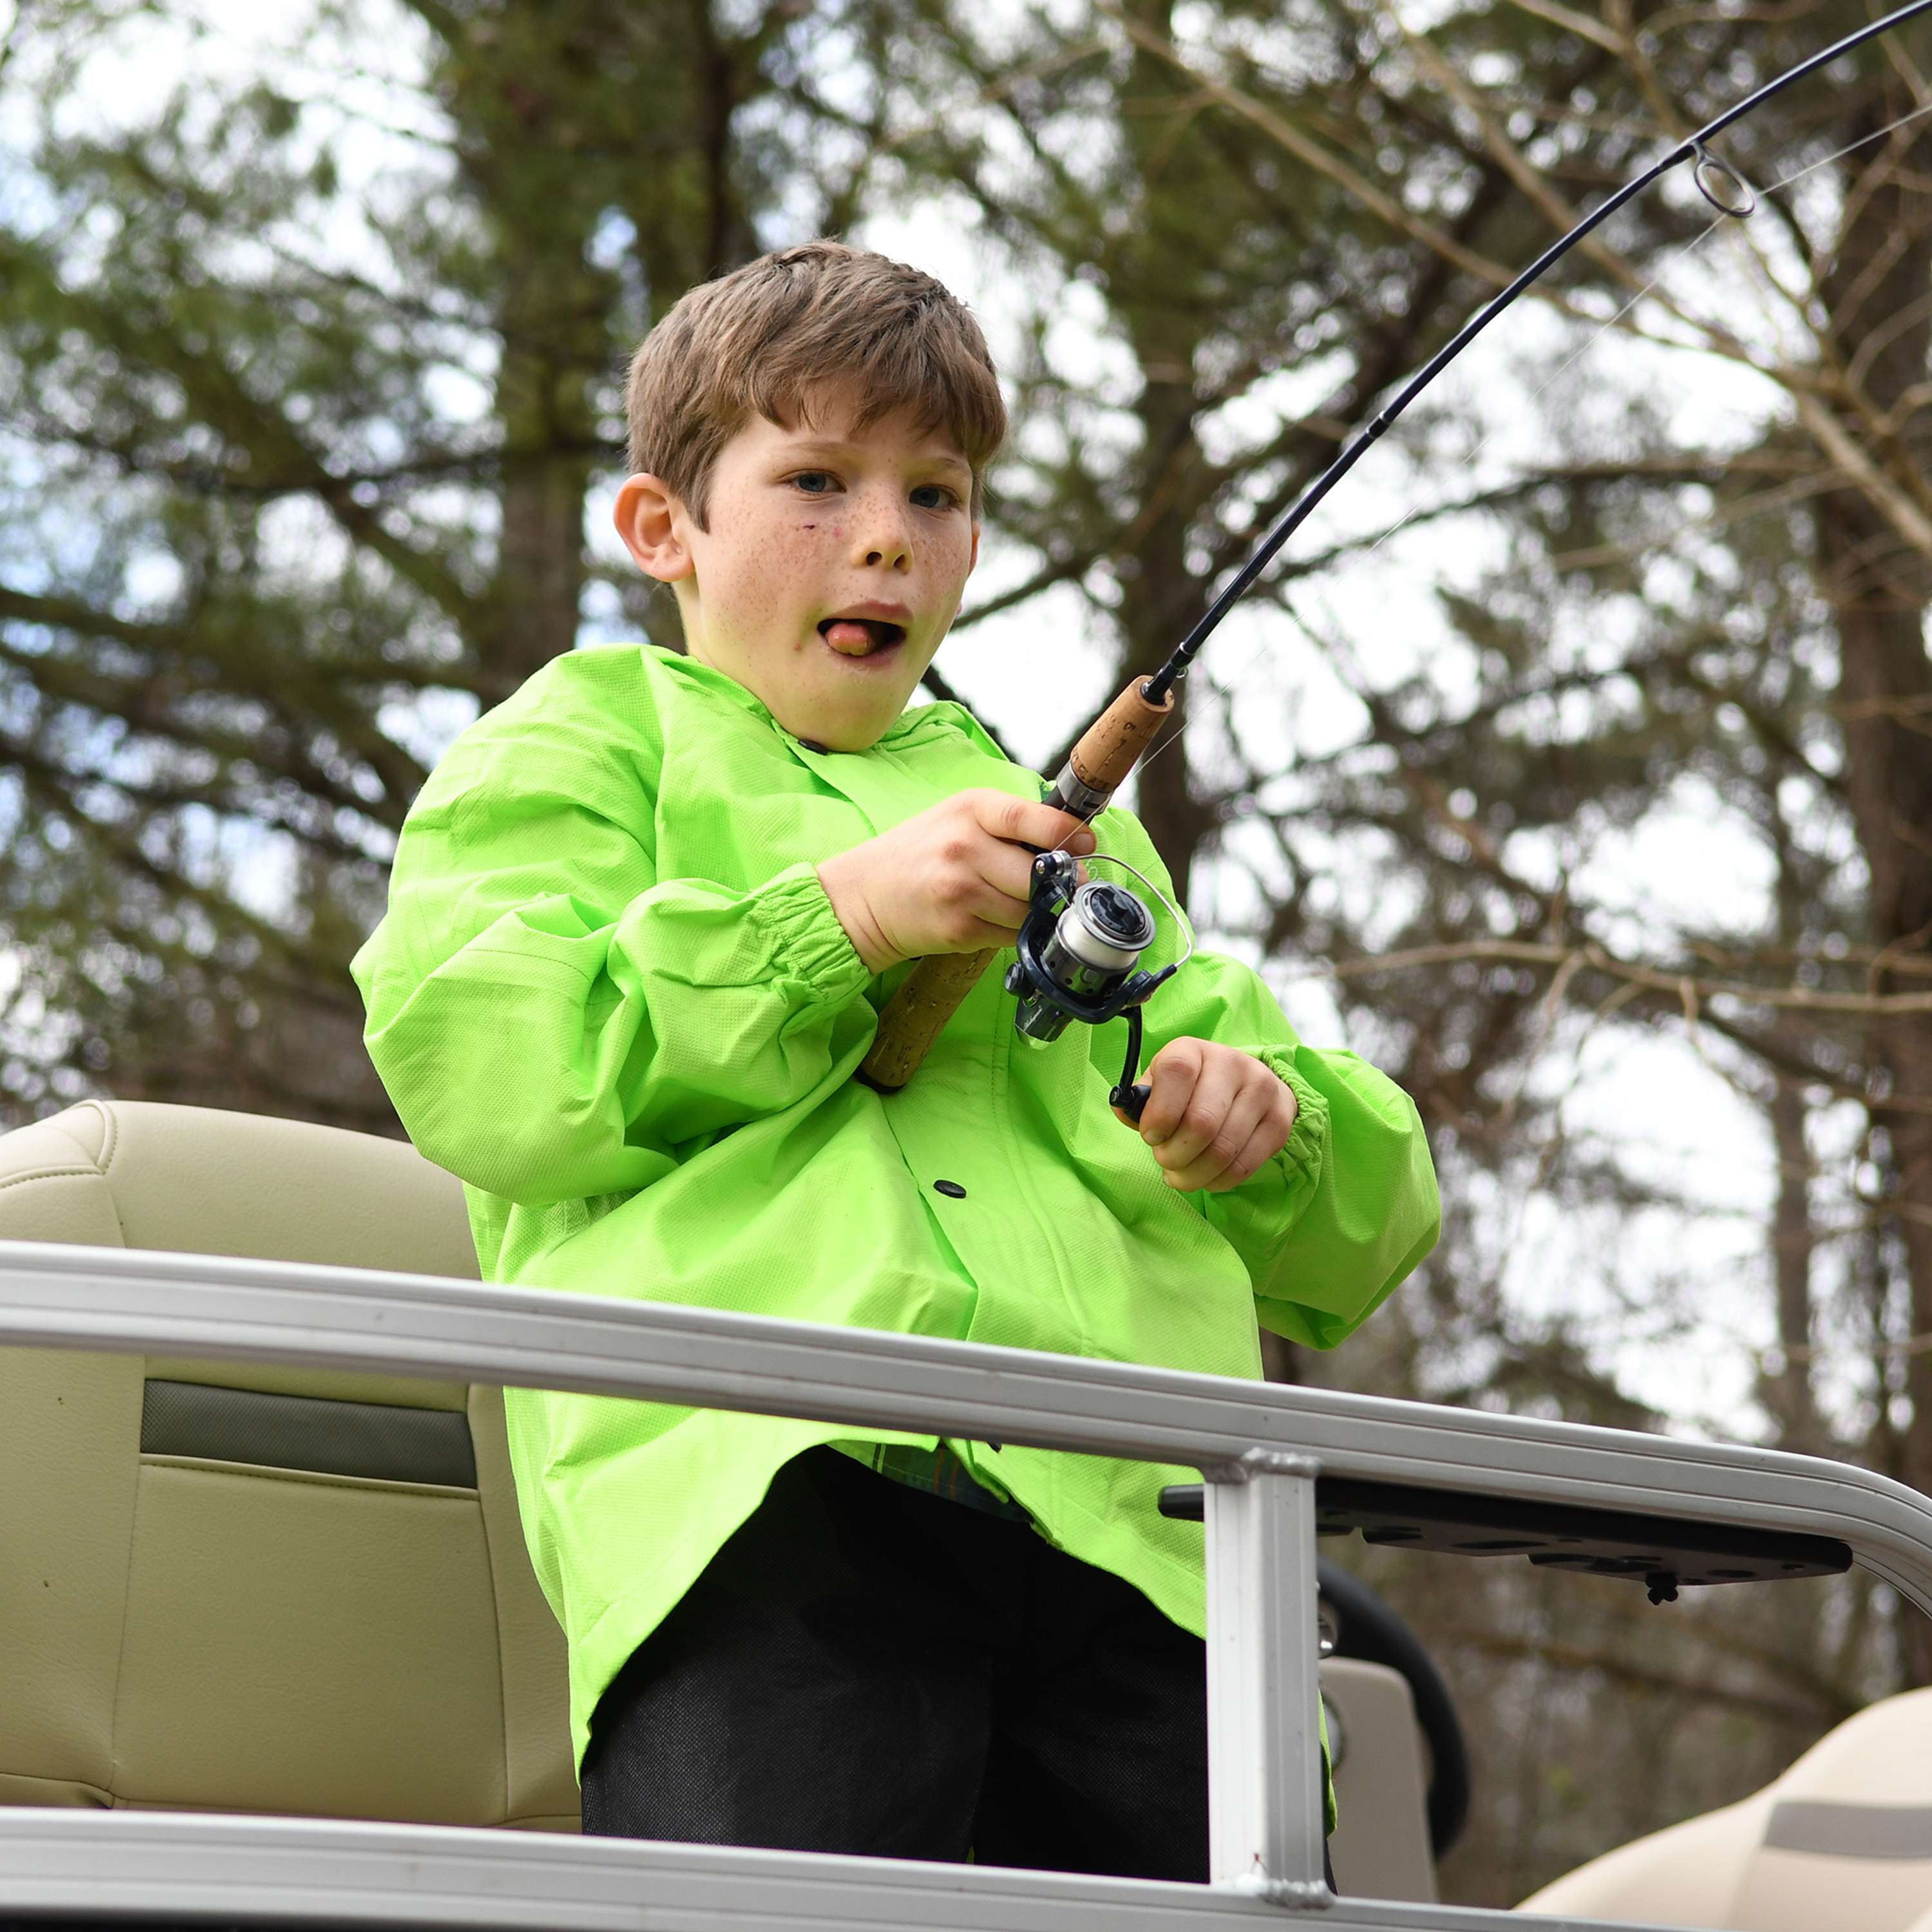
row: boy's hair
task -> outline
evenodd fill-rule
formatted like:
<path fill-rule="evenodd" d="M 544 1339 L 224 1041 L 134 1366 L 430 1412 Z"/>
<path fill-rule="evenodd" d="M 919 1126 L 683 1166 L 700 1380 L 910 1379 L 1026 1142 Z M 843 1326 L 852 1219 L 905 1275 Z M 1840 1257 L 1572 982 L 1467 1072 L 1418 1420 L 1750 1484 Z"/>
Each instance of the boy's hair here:
<path fill-rule="evenodd" d="M 686 292 L 650 331 L 631 362 L 626 397 L 631 470 L 657 475 L 705 528 L 709 482 L 721 448 L 754 413 L 787 427 L 812 422 L 815 400 L 829 387 L 849 383 L 862 399 L 857 428 L 904 408 L 951 435 L 973 470 L 972 514 L 981 513 L 983 470 L 1003 442 L 1007 420 L 994 370 L 982 333 L 968 308 L 934 278 L 885 256 L 823 240 L 770 254 Z"/>

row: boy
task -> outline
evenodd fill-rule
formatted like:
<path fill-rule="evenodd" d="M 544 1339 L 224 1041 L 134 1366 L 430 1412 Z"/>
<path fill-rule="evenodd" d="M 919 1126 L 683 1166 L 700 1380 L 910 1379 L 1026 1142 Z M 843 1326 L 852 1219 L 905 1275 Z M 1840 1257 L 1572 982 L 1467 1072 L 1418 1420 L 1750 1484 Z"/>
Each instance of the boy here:
<path fill-rule="evenodd" d="M 633 464 L 615 514 L 630 555 L 676 595 L 688 655 L 626 646 L 568 653 L 464 734 L 423 789 L 400 838 L 387 917 L 356 961 L 372 1055 L 417 1146 L 466 1182 L 483 1276 L 1255 1377 L 1257 1322 L 1319 1348 L 1348 1334 L 1432 1245 L 1438 1204 L 1419 1122 L 1405 1096 L 1352 1055 L 1302 1048 L 1257 978 L 1230 960 L 1197 957 L 1148 1007 L 1152 1095 L 1138 1133 L 1108 1108 L 1118 1030 L 1076 1026 L 1050 1047 L 1017 1042 L 998 967 L 983 976 L 906 1090 L 886 1099 L 852 1078 L 903 962 L 1009 941 L 1024 915 L 1030 847 L 1096 848 L 955 704 L 903 710 L 954 615 L 978 549 L 981 477 L 1005 430 L 996 378 L 977 326 L 939 284 L 885 259 L 824 242 L 770 256 L 686 296 L 637 355 L 628 392 Z M 1202 1879 L 1207 1875 L 1201 1531 L 1158 1516 L 1159 1489 L 1192 1472 L 1026 1449 L 514 1390 L 505 1396 L 520 1503 L 534 1564 L 566 1633 L 586 1830 L 628 1835 Z M 1116 812 L 1097 821 L 1100 847 L 1162 876 L 1136 822 Z"/>

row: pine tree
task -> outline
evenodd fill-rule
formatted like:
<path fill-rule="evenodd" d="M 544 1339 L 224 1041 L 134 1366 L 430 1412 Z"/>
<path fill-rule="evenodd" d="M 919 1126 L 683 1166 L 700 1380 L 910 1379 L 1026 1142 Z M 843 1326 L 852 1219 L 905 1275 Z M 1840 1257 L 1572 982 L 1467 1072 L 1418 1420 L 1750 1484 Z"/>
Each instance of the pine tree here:
<path fill-rule="evenodd" d="M 456 728 L 597 625 L 664 632 L 668 618 L 586 540 L 586 494 L 622 458 L 621 364 L 649 321 L 689 286 L 784 236 L 840 221 L 841 172 L 856 172 L 864 146 L 809 122 L 792 92 L 829 26 L 781 0 L 760 11 L 673 0 L 491 0 L 342 8 L 236 71 L 218 36 L 101 4 L 22 15 L 0 86 L 26 139 L 0 219 L 0 920 L 13 967 L 0 1093 L 16 1118 L 87 1089 L 266 1111 L 392 1132 L 394 1119 L 366 1062 L 348 958 L 380 910 L 394 833 L 436 752 Z M 87 116 L 88 76 L 143 52 L 184 77 L 156 110 Z M 357 50 L 374 44 L 389 63 L 373 74 Z"/>

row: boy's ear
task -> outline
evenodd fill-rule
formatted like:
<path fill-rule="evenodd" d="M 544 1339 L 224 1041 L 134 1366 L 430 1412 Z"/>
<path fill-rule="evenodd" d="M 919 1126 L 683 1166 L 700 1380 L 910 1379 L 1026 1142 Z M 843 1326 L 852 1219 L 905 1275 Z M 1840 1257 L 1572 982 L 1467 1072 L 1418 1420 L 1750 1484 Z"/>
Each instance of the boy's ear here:
<path fill-rule="evenodd" d="M 663 582 L 675 582 L 692 574 L 695 562 L 685 537 L 686 514 L 683 505 L 660 478 L 647 472 L 630 476 L 620 487 L 614 506 L 614 523 L 626 548 L 641 571 Z"/>

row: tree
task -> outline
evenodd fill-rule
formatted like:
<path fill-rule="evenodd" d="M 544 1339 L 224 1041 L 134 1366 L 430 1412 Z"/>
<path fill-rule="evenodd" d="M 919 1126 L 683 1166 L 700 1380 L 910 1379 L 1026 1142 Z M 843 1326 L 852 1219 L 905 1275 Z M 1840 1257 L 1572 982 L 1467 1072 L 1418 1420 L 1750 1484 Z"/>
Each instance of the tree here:
<path fill-rule="evenodd" d="M 1918 1127 L 1932 1136 L 1927 840 L 1921 406 L 1927 391 L 1923 191 L 1914 40 L 1871 47 L 1735 130 L 1726 151 L 1762 184 L 1810 171 L 1738 241 L 1688 189 L 1638 202 L 1558 272 L 1350 484 L 1356 507 L 1310 529 L 1192 680 L 1188 734 L 1144 770 L 1138 803 L 1196 913 L 1276 969 L 1325 968 L 1352 1031 L 1422 1102 L 1450 1204 L 1444 1244 L 1425 1272 L 1334 1360 L 1279 1364 L 1352 1385 L 1628 1422 L 1641 1418 L 1615 1364 L 1647 1330 L 1653 1355 L 1699 1335 L 1700 1274 L 1627 1274 L 1630 1230 L 1710 1218 L 1694 1180 L 1644 1157 L 1663 1136 L 1577 1132 L 1571 1100 L 1583 1069 L 1677 1040 L 1764 1121 L 1763 1352 L 1751 1378 L 1771 1440 L 1864 1456 L 1932 1486 L 1918 1431 L 1932 1416 L 1931 1307 L 1915 1243 L 1932 1225 Z M 1000 285 L 1035 291 L 1018 388 L 1031 438 L 997 500 L 1034 568 L 981 608 L 1003 622 L 1081 600 L 1108 687 L 1166 656 L 1223 576 L 1364 416 L 1515 270 L 1656 150 L 1846 28 L 1817 7 L 1779 20 L 1532 7 L 1450 11 L 1424 37 L 1368 5 L 1172 7 L 1128 0 L 1009 23 L 928 6 L 925 37 L 899 50 L 908 113 L 899 142 L 947 204 L 970 206 L 1006 264 Z M 1923 1638 L 1826 1591 L 1682 1619 L 1659 1691 L 1772 1725 L 1682 1787 L 1642 1779 L 1635 1830 L 1740 1792 L 1897 1670 L 1924 1681 Z M 1557 1869 L 1498 1836 L 1551 1766 L 1600 1751 L 1606 1701 L 1636 1682 L 1622 1619 L 1557 1643 L 1546 1592 L 1498 1581 L 1482 1592 L 1492 1624 L 1390 1583 L 1486 1694 L 1513 1656 L 1512 1703 L 1560 1661 L 1572 1690 L 1535 1730 L 1489 1732 L 1489 1760 L 1512 1768 L 1461 1882 L 1498 1904 Z M 1718 824 L 1766 887 L 1654 906 L 1597 856 L 1693 812 Z M 1563 1250 L 1582 1276 L 1558 1310 L 1533 1311 L 1503 1285 L 1528 1219 L 1589 1228 Z M 1055 328 L 1073 304 L 1094 309 L 1112 355 L 1082 384 Z M 1740 400 L 1730 420 L 1688 439 L 1672 412 L 1730 370 Z M 1825 1409 L 1814 1363 L 1826 1356 L 1865 1385 Z M 1741 1689 L 1708 1660 L 1748 1642 L 1762 1675 Z M 1399 594 L 1405 572 L 1436 575 L 1435 614 Z M 1418 643 L 1387 634 L 1399 604 Z"/>
<path fill-rule="evenodd" d="M 102 3 L 22 14 L 14 26 L 3 84 L 33 133 L 0 222 L 0 418 L 10 425 L 0 497 L 0 765 L 8 773 L 0 914 L 15 965 L 2 1093 L 16 1118 L 103 1084 L 119 1094 L 238 1106 L 393 1132 L 393 1118 L 360 1049 L 360 1006 L 346 964 L 380 910 L 395 831 L 441 742 L 598 622 L 664 627 L 634 579 L 600 565 L 585 535 L 586 494 L 622 452 L 620 368 L 652 314 L 784 231 L 834 224 L 860 154 L 803 123 L 785 92 L 831 26 L 794 6 L 424 0 L 391 12 L 345 5 L 233 73 L 212 30 Z M 81 123 L 80 76 L 144 54 L 185 77 L 152 113 Z M 399 47 L 389 72 L 367 73 L 357 49 Z"/>

